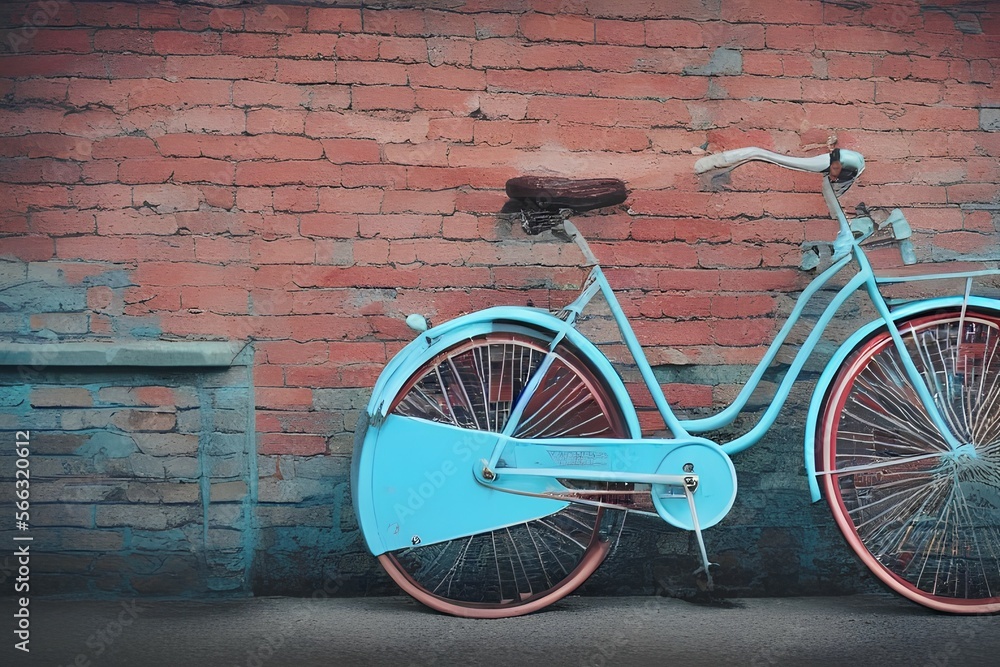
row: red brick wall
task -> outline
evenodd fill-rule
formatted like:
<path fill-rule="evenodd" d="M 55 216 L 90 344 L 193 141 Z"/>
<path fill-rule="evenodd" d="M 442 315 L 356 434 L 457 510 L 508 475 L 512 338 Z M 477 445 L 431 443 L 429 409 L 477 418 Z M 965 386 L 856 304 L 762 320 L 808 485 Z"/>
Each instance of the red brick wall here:
<path fill-rule="evenodd" d="M 887 1 L 878 3 L 602 0 L 383 2 L 362 9 L 323 1 L 295 4 L 70 2 L 5 3 L 0 64 L 0 253 L 53 289 L 86 289 L 85 303 L 45 303 L 0 316 L 4 336 L 224 338 L 257 340 L 256 393 L 262 454 L 346 453 L 353 417 L 335 425 L 314 400 L 317 389 L 371 386 L 381 366 L 410 336 L 401 318 L 420 311 L 438 322 L 478 307 L 504 303 L 562 304 L 581 277 L 575 248 L 547 239 L 530 239 L 497 221 L 505 179 L 523 173 L 622 177 L 633 191 L 628 208 L 580 218 L 577 225 L 590 236 L 656 365 L 756 363 L 794 292 L 809 280 L 797 268 L 801 240 L 830 235 L 815 177 L 749 165 L 715 187 L 692 174 L 698 154 L 753 144 L 796 155 L 815 154 L 831 142 L 866 153 L 870 167 L 846 204 L 900 205 L 908 210 L 923 261 L 967 253 L 995 257 L 1000 145 L 1000 98 L 994 81 L 1000 66 L 1000 14 L 993 3 Z M 731 395 L 731 387 L 676 382 L 667 391 L 684 406 L 703 406 Z M 112 272 L 122 280 L 87 282 L 87 277 Z"/>

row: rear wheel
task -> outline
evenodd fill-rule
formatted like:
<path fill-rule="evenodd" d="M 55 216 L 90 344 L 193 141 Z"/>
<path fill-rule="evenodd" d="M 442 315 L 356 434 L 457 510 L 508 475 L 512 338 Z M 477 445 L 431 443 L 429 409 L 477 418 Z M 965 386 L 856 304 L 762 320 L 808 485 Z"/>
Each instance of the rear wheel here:
<path fill-rule="evenodd" d="M 842 533 L 866 566 L 896 592 L 927 607 L 954 613 L 1000 612 L 1000 315 L 969 310 L 963 315 L 960 311 L 944 312 L 915 318 L 898 326 L 910 355 L 947 423 L 964 447 L 955 453 L 935 428 L 903 369 L 900 353 L 886 329 L 864 343 L 847 359 L 832 386 L 824 406 L 818 452 L 827 499 Z"/>
<path fill-rule="evenodd" d="M 572 504 L 559 511 L 540 519 L 437 544 L 399 550 L 382 555 L 378 558 L 392 579 L 417 600 L 437 610 L 459 616 L 489 618 L 514 616 L 535 611 L 569 594 L 598 568 L 609 548 L 600 531 L 609 519 L 602 509 Z M 548 353 L 549 341 L 544 334 L 527 333 L 512 328 L 476 336 L 448 348 L 415 371 L 391 402 L 390 413 L 445 423 L 467 429 L 496 432 L 504 429 L 515 401 Z M 628 437 L 623 414 L 610 389 L 569 347 L 562 343 L 555 349 L 555 358 L 522 416 L 514 435 L 522 437 Z M 414 443 L 414 456 L 419 456 L 419 443 Z"/>

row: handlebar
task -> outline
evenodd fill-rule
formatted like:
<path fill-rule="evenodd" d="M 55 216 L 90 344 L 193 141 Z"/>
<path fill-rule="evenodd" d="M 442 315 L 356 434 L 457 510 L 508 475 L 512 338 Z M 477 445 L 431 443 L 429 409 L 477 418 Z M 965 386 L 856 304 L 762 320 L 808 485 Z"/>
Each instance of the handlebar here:
<path fill-rule="evenodd" d="M 733 168 L 746 162 L 756 160 L 768 162 L 793 170 L 827 174 L 828 178 L 823 180 L 822 193 L 832 217 L 839 222 L 840 232 L 831 245 L 834 259 L 845 256 L 860 235 L 862 242 L 873 235 L 874 229 L 865 234 L 856 234 L 841 207 L 837 197 L 846 191 L 860 175 L 866 166 L 861 153 L 845 149 L 835 149 L 829 153 L 805 158 L 790 157 L 757 147 L 746 147 L 703 157 L 696 162 L 695 171 L 700 174 L 715 170 Z M 892 240 L 899 243 L 904 263 L 909 265 L 917 261 L 908 238 L 910 234 L 909 226 L 902 213 L 897 208 L 879 228 L 889 226 Z M 803 268 L 813 268 L 819 260 L 818 256 L 803 261 Z M 872 220 L 866 219 L 870 226 Z"/>
<path fill-rule="evenodd" d="M 757 160 L 771 163 L 793 170 L 828 174 L 837 195 L 843 194 L 863 171 L 865 166 L 864 158 L 860 153 L 845 149 L 835 149 L 828 154 L 804 158 L 789 157 L 756 146 L 731 150 L 701 158 L 695 163 L 695 171 L 699 174 L 718 169 L 732 168 L 749 161 Z"/>

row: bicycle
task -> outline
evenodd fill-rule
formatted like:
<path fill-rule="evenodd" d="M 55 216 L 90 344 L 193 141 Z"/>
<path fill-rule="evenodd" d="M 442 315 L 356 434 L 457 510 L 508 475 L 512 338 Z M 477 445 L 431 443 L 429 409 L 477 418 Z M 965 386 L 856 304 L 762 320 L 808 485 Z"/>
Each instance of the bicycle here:
<path fill-rule="evenodd" d="M 809 158 L 788 157 L 754 147 L 702 157 L 695 171 L 729 170 L 753 159 L 821 176 L 822 196 L 840 229 L 832 243 L 808 246 L 803 268 L 829 262 L 803 290 L 789 316 L 733 403 L 710 418 L 679 419 L 671 409 L 635 334 L 589 245 L 569 218 L 572 213 L 625 201 L 624 183 L 612 180 L 511 179 L 506 188 L 529 234 L 552 228 L 575 242 L 592 268 L 578 297 L 555 314 L 531 307 L 495 306 L 430 328 L 419 314 L 406 319 L 420 334 L 387 364 L 358 423 L 352 467 L 352 493 L 359 524 L 368 548 L 403 591 L 438 611 L 466 617 L 497 618 L 534 612 L 569 594 L 597 569 L 609 550 L 616 517 L 640 511 L 695 534 L 700 555 L 699 577 L 712 586 L 710 563 L 702 532 L 725 518 L 736 498 L 737 478 L 730 456 L 757 443 L 774 423 L 806 361 L 841 306 L 854 293 L 866 293 L 878 315 L 843 341 L 822 372 L 809 405 L 803 456 L 813 502 L 825 496 L 839 528 L 860 560 L 890 589 L 923 606 L 958 614 L 1000 611 L 1000 365 L 1000 301 L 971 294 L 972 279 L 1000 274 L 994 270 L 892 276 L 875 273 L 864 248 L 895 243 L 907 264 L 915 263 L 909 225 L 898 208 L 878 223 L 866 211 L 849 222 L 837 199 L 864 171 L 864 157 L 845 148 Z M 604 297 L 625 344 L 672 438 L 642 438 L 635 405 L 611 362 L 575 327 L 582 311 L 598 293 Z M 700 435 L 733 424 L 812 298 L 850 265 L 857 270 L 823 310 L 782 378 L 771 404 L 748 432 L 721 445 Z M 882 286 L 944 278 L 965 279 L 965 293 L 892 303 L 879 291 Z"/>

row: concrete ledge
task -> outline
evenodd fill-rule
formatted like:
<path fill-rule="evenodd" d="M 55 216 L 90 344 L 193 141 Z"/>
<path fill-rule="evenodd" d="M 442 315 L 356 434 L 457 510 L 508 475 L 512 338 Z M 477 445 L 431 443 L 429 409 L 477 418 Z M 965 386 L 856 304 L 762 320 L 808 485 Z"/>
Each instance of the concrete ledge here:
<path fill-rule="evenodd" d="M 80 342 L 48 343 L 22 343 L 0 342 L 0 366 L 26 366 L 38 368 L 50 366 L 119 366 L 142 367 L 225 367 L 244 364 L 236 362 L 236 358 L 246 346 L 245 342 L 229 341 L 131 341 L 114 343 Z"/>

